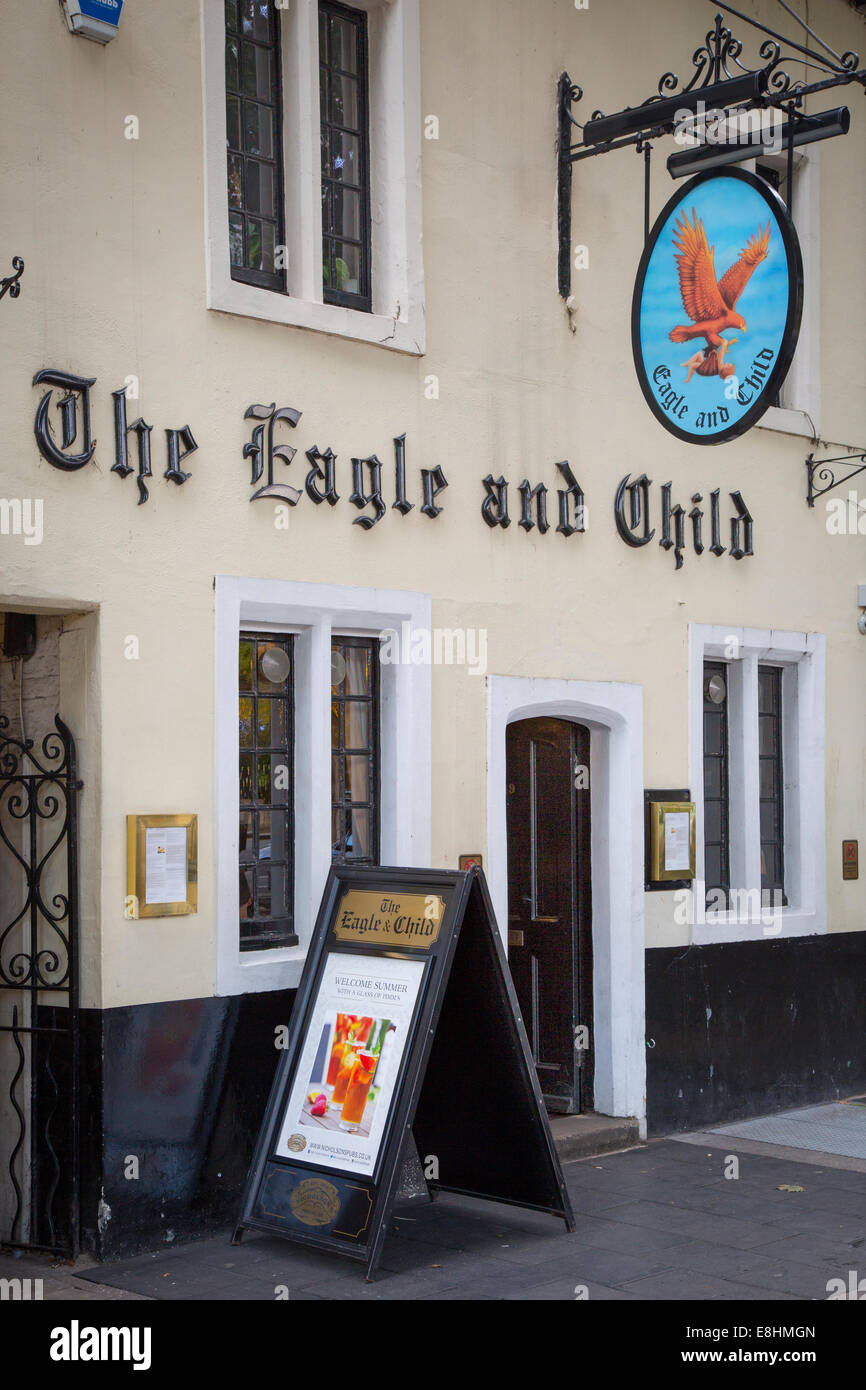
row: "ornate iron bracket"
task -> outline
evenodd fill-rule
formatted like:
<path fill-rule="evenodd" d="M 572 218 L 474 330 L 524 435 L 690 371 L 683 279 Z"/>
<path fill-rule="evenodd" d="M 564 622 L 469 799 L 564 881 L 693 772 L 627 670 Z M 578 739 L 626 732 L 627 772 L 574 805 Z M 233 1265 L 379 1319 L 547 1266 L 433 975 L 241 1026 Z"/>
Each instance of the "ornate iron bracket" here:
<path fill-rule="evenodd" d="M 737 114 L 774 107 L 787 113 L 789 124 L 789 160 L 793 148 L 796 122 L 806 95 L 855 82 L 866 88 L 866 68 L 861 68 L 859 55 L 851 50 L 839 55 L 782 0 L 777 1 L 814 42 L 814 47 L 791 40 L 720 0 L 711 1 L 765 35 L 758 51 L 764 65 L 751 70 L 740 61 L 744 46 L 725 24 L 722 12 L 716 12 L 714 26 L 692 56 L 693 75 L 681 85 L 675 72 L 664 72 L 657 84 L 657 92 L 636 106 L 610 116 L 596 109 L 584 125 L 575 120 L 571 106 L 582 99 L 582 89 L 563 71 L 557 87 L 558 143 L 558 289 L 565 299 L 571 293 L 571 188 L 573 163 L 631 145 L 645 152 L 649 140 L 673 133 L 685 115 L 700 112 L 736 110 Z M 820 74 L 819 81 L 794 80 L 786 69 L 793 62 Z M 572 145 L 574 129 L 581 132 L 580 142 Z M 748 144 L 743 146 L 743 160 L 750 157 Z"/>
<path fill-rule="evenodd" d="M 8 291 L 11 298 L 17 298 L 20 293 L 20 285 L 19 281 L 24 269 L 24 260 L 17 256 L 12 260 L 14 274 L 4 278 L 0 282 L 0 300 Z"/>
<path fill-rule="evenodd" d="M 844 485 L 860 473 L 866 471 L 866 449 L 863 452 L 816 461 L 811 453 L 806 459 L 807 479 L 807 504 L 813 508 L 816 499 L 836 487 Z M 851 470 L 841 477 L 837 477 L 833 465 L 837 464 L 852 465 Z M 816 479 L 824 486 L 815 487 Z"/>

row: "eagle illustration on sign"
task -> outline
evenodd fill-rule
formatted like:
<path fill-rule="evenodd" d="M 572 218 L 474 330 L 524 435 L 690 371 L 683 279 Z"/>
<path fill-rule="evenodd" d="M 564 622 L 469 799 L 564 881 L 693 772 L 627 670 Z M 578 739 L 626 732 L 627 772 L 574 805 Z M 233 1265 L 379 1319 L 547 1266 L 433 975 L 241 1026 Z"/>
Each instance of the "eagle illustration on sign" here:
<path fill-rule="evenodd" d="M 723 361 L 724 355 L 737 339 L 725 339 L 720 335 L 727 329 L 747 330 L 746 320 L 734 308 L 755 269 L 767 257 L 771 229 L 769 220 L 765 229 L 750 237 L 737 260 L 717 283 L 714 261 L 715 248 L 709 246 L 704 225 L 692 207 L 692 221 L 683 213 L 676 222 L 675 245 L 681 295 L 686 312 L 693 321 L 690 326 L 676 325 L 668 335 L 674 343 L 681 343 L 703 336 L 708 344 L 702 351 L 682 364 L 688 368 L 687 382 L 695 370 L 702 376 L 719 375 L 724 380 L 736 374 L 734 363 Z"/>
<path fill-rule="evenodd" d="M 790 365 L 798 335 L 802 306 L 802 261 L 796 233 L 784 203 L 769 183 L 749 171 L 732 169 L 699 174 L 664 207 L 648 239 L 639 268 L 632 305 L 632 346 L 639 382 L 650 408 L 667 430 L 689 443 L 714 444 L 733 438 L 752 426 L 775 399 Z M 691 355 L 685 357 L 671 345 L 689 345 Z M 716 259 L 725 272 L 717 279 Z"/>

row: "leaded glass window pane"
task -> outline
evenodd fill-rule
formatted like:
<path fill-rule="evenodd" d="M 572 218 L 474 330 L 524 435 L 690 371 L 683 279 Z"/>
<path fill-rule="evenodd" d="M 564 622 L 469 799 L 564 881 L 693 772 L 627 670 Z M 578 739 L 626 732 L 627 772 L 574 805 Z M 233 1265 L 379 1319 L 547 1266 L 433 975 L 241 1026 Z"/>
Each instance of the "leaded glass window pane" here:
<path fill-rule="evenodd" d="M 782 746 L 782 671 L 780 667 L 758 666 L 759 773 L 760 802 L 761 878 L 762 893 L 776 891 L 784 895 L 783 867 L 784 863 L 784 802 Z"/>
<path fill-rule="evenodd" d="M 339 637 L 332 640 L 332 778 L 332 857 L 334 862 L 378 863 L 379 855 L 379 660 L 378 643 L 371 639 Z"/>
<path fill-rule="evenodd" d="M 369 311 L 371 307 L 371 277 L 369 101 L 367 18 L 365 13 L 323 0 L 319 7 L 320 111 L 320 141 L 322 168 L 323 293 L 325 301 Z"/>
<path fill-rule="evenodd" d="M 292 637 L 270 634 L 242 633 L 239 642 L 239 907 L 241 951 L 297 944 L 293 923 L 294 834 L 293 817 L 293 733 L 292 726 L 293 660 Z"/>
<path fill-rule="evenodd" d="M 707 896 L 713 906 L 717 906 L 719 889 L 728 903 L 730 887 L 729 818 L 728 691 L 728 667 L 722 663 L 704 662 L 704 702 L 703 707 L 704 751 L 703 762 L 704 784 L 704 841 L 705 885 Z"/>
<path fill-rule="evenodd" d="M 226 116 L 230 262 L 232 277 L 266 288 L 284 291 L 286 278 L 276 250 L 283 244 L 281 125 L 283 117 L 280 78 L 279 14 L 268 0 L 226 0 Z"/>

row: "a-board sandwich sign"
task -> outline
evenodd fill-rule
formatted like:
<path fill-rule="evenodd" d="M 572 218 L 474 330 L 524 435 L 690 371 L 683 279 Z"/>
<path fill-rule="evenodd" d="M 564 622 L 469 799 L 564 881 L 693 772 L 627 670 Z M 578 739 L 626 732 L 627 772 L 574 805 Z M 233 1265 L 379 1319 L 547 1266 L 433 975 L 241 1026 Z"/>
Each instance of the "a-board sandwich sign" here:
<path fill-rule="evenodd" d="M 287 1044 L 279 1063 L 247 1183 L 234 1240 L 251 1227 L 365 1262 L 369 1278 L 381 1256 L 388 1218 L 401 1193 L 401 1178 L 423 1156 L 429 1191 L 456 1191 L 527 1206 L 559 1216 L 573 1229 L 572 1213 L 482 872 L 336 866 L 330 871 L 292 1016 Z"/>
<path fill-rule="evenodd" d="M 696 175 L 668 202 L 653 227 L 640 263 L 632 303 L 632 348 L 640 387 L 654 415 L 670 433 L 692 444 L 717 444 L 737 436 L 753 426 L 777 397 L 796 349 L 803 304 L 803 267 L 798 238 L 785 204 L 767 181 L 745 170 L 730 169 Z"/>

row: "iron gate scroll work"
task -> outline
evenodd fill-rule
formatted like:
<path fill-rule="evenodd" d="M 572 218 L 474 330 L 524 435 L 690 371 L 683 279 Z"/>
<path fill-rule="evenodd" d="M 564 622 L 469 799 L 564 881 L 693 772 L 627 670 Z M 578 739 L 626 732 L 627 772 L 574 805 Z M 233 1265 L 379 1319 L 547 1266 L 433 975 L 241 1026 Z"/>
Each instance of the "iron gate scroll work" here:
<path fill-rule="evenodd" d="M 79 1247 L 79 1069 L 77 847 L 77 796 L 83 784 L 77 778 L 74 739 L 60 717 L 35 752 L 33 739 L 15 739 L 9 733 L 9 719 L 0 714 L 0 1122 L 0 1244 L 77 1255 Z"/>

